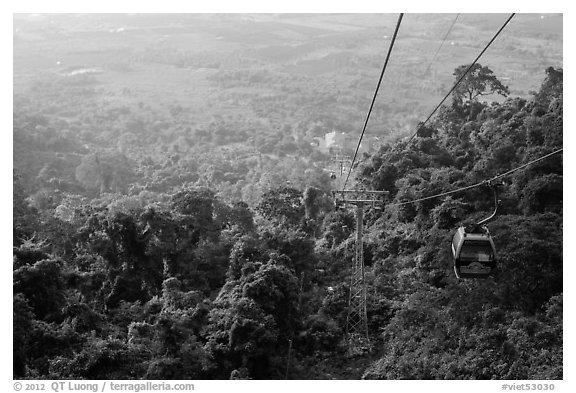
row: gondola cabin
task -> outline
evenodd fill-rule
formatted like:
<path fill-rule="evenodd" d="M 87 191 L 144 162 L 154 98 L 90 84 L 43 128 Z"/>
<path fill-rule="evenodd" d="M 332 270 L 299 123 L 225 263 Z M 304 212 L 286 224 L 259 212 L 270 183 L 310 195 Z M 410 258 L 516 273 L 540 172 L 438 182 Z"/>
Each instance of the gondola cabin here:
<path fill-rule="evenodd" d="M 455 274 L 459 278 L 480 278 L 487 277 L 495 271 L 496 267 L 496 262 L 495 247 L 492 239 L 486 227 L 478 227 L 472 230 L 460 226 L 454 236 L 452 243 L 452 250 Z"/>

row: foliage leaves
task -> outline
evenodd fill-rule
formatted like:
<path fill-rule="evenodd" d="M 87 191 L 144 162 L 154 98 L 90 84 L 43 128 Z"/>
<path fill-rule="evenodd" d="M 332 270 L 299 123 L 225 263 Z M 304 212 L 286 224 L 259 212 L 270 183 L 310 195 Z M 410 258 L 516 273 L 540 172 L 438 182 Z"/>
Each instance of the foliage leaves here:
<path fill-rule="evenodd" d="M 530 99 L 514 98 L 490 105 L 477 99 L 485 93 L 509 93 L 485 67 L 478 66 L 451 107 L 444 107 L 434 121 L 419 129 L 414 139 L 384 146 L 358 165 L 357 186 L 390 192 L 384 210 L 365 214 L 364 251 L 368 324 L 375 351 L 352 361 L 345 357 L 349 275 L 355 251 L 355 220 L 352 211 L 332 209 L 326 179 L 320 168 L 307 168 L 308 179 L 298 179 L 290 160 L 277 162 L 275 173 L 261 174 L 261 158 L 246 150 L 254 167 L 238 158 L 222 160 L 221 165 L 203 163 L 201 149 L 187 139 L 160 134 L 173 145 L 156 157 L 140 157 L 140 136 L 165 126 L 150 119 L 130 119 L 127 132 L 117 138 L 122 154 L 112 149 L 90 154 L 73 143 L 62 149 L 82 153 L 83 158 L 61 158 L 38 168 L 38 186 L 13 175 L 13 282 L 14 378 L 96 379 L 319 378 L 345 377 L 387 379 L 562 379 L 563 161 L 559 154 L 508 176 L 502 188 L 500 213 L 489 225 L 497 249 L 498 273 L 487 280 L 459 281 L 453 276 L 450 245 L 453 230 L 459 225 L 480 220 L 494 208 L 491 194 L 481 187 L 450 195 L 397 206 L 401 203 L 446 192 L 493 177 L 562 147 L 562 70 L 548 69 L 541 90 Z M 18 115 L 16 121 L 18 143 L 28 142 L 39 148 L 42 137 L 21 129 L 32 125 L 45 127 L 49 118 Z M 226 138 L 224 122 L 193 133 L 200 138 Z M 286 127 L 282 152 L 303 149 Z M 64 163 L 75 160 L 76 180 Z M 120 117 L 131 111 L 119 108 L 108 115 Z M 255 83 L 263 83 L 270 75 L 253 75 Z M 258 141 L 273 150 L 273 139 Z M 170 114 L 180 117 L 184 110 L 174 107 Z M 139 163 L 131 162 L 130 153 L 143 159 Z M 289 186 L 284 185 L 288 177 L 298 180 Z"/>

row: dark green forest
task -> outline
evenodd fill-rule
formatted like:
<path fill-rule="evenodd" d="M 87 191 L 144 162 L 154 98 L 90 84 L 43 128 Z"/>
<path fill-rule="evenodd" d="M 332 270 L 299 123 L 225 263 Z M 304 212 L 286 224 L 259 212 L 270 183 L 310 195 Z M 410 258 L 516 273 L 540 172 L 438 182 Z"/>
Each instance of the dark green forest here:
<path fill-rule="evenodd" d="M 477 184 L 563 148 L 562 15 L 519 14 L 482 60 L 428 123 L 420 123 L 501 24 L 502 15 L 462 14 L 435 63 L 427 63 L 454 15 L 407 14 L 363 144 L 347 187 L 388 192 L 382 210 L 367 208 L 364 213 L 364 255 L 370 349 L 349 352 L 346 334 L 350 276 L 356 243 L 354 208 L 336 208 L 332 190 L 342 187 L 348 166 L 342 176 L 329 155 L 312 143 L 332 131 L 346 132 L 351 142 L 337 153 L 353 155 L 396 15 L 347 14 L 213 15 L 174 14 L 112 15 L 17 15 L 14 20 L 13 173 L 13 379 L 195 380 L 200 379 L 442 379 L 563 380 L 563 157 L 559 153 L 501 178 L 499 214 L 488 226 L 497 250 L 498 267 L 494 275 L 485 279 L 456 279 L 450 246 L 455 229 L 486 217 L 494 208 L 490 189 L 483 187 L 412 203 L 407 202 Z"/>
<path fill-rule="evenodd" d="M 333 208 L 329 179 L 304 189 L 279 183 L 251 202 L 224 200 L 208 185 L 169 187 L 186 176 L 194 177 L 192 158 L 182 153 L 165 154 L 166 162 L 132 161 L 119 150 L 90 153 L 75 143 L 77 130 L 58 127 L 57 119 L 35 114 L 33 108 L 15 104 L 14 149 L 21 155 L 55 154 L 33 179 L 28 168 L 15 165 L 13 185 L 13 286 L 14 378 L 47 379 L 438 379 L 562 379 L 563 345 L 562 312 L 562 155 L 557 155 L 512 174 L 503 186 L 500 215 L 489 225 L 498 251 L 498 274 L 486 280 L 457 280 L 452 272 L 450 239 L 458 224 L 485 216 L 492 208 L 491 194 L 482 188 L 398 207 L 393 204 L 443 192 L 490 178 L 562 147 L 562 69 L 547 68 L 540 89 L 529 98 L 509 97 L 501 103 L 482 102 L 457 95 L 414 138 L 383 145 L 372 155 L 364 154 L 355 170 L 357 187 L 390 192 L 384 211 L 366 211 L 364 250 L 368 288 L 368 322 L 373 351 L 349 355 L 344 334 L 348 293 L 348 277 L 354 253 L 354 211 Z M 138 125 L 143 129 L 153 126 L 144 121 Z M 138 149 L 138 137 L 128 148 Z M 233 179 L 234 171 L 219 174 Z M 72 156 L 76 157 L 76 167 L 69 165 Z M 243 169 L 231 164 L 230 171 Z"/>

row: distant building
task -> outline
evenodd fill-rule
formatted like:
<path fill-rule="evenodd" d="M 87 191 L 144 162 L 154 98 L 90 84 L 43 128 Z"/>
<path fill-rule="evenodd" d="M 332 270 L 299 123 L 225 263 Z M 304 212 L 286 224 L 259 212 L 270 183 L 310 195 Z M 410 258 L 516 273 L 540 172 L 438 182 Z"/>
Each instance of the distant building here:
<path fill-rule="evenodd" d="M 329 155 L 347 153 L 353 152 L 356 148 L 358 141 L 356 138 L 345 132 L 339 132 L 334 130 L 321 137 L 314 137 L 314 142 L 311 143 L 322 153 Z M 368 138 L 364 137 L 359 149 L 359 153 L 367 152 L 375 150 L 376 146 L 374 145 L 379 141 L 374 137 L 370 137 Z"/>
<path fill-rule="evenodd" d="M 332 154 L 339 153 L 351 147 L 352 143 L 351 137 L 345 132 L 338 132 L 334 130 L 330 132 L 325 134 L 324 137 L 314 137 L 316 148 L 321 152 L 325 154 Z"/>

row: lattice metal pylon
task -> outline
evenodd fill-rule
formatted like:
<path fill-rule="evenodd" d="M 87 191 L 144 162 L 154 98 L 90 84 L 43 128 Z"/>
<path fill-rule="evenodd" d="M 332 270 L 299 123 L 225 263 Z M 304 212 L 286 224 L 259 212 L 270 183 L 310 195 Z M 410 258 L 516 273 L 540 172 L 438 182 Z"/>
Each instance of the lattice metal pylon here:
<path fill-rule="evenodd" d="M 350 156 L 342 155 L 336 155 L 331 158 L 331 162 L 339 164 L 340 177 L 341 176 L 343 176 L 344 172 L 344 165 L 347 164 L 351 164 L 352 161 Z"/>
<path fill-rule="evenodd" d="M 349 298 L 347 321 L 346 332 L 348 336 L 356 334 L 362 336 L 368 339 L 366 298 L 366 289 L 364 265 L 363 250 L 363 213 L 364 203 L 357 203 L 356 206 L 356 245 L 354 263 L 353 261 L 350 281 Z"/>
<path fill-rule="evenodd" d="M 365 206 L 379 207 L 383 204 L 382 197 L 388 193 L 384 191 L 367 191 L 344 190 L 333 192 L 338 207 L 341 204 L 351 204 L 356 206 L 356 242 L 355 257 L 352 264 L 346 327 L 349 349 L 354 351 L 360 349 L 359 347 L 369 347 L 369 338 L 367 322 L 367 288 L 365 280 L 365 274 L 363 252 L 363 215 Z"/>

